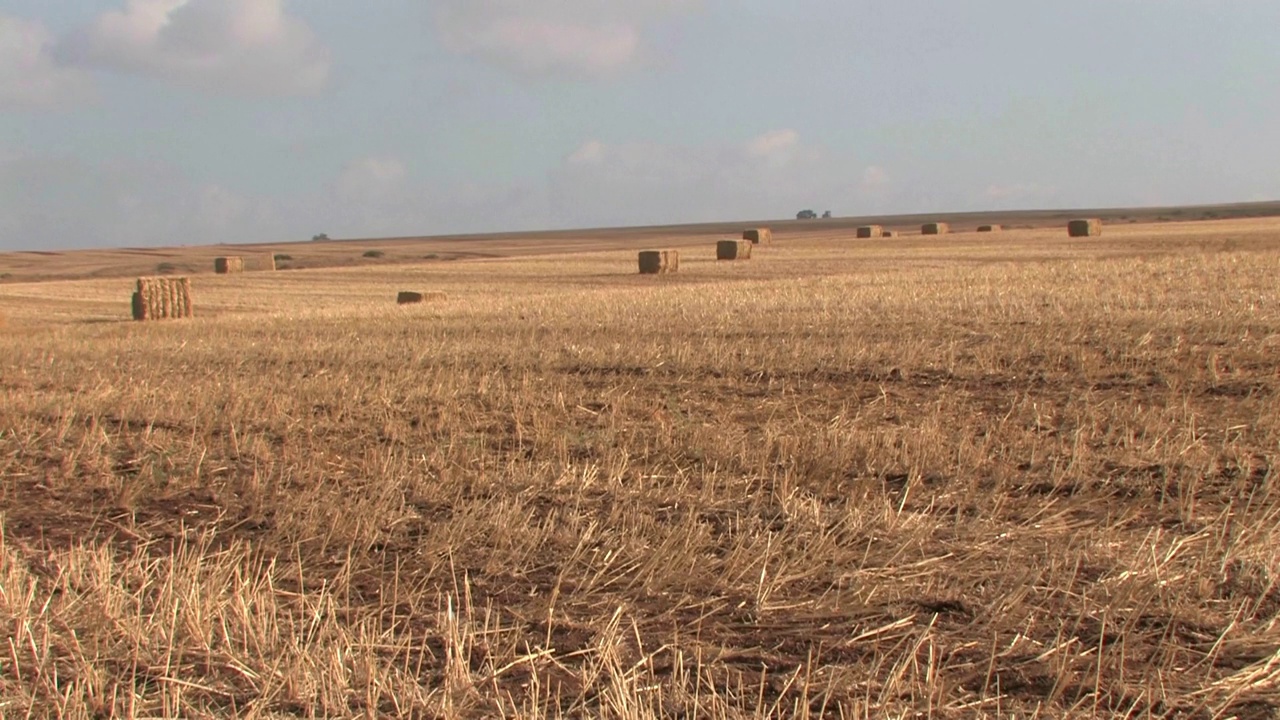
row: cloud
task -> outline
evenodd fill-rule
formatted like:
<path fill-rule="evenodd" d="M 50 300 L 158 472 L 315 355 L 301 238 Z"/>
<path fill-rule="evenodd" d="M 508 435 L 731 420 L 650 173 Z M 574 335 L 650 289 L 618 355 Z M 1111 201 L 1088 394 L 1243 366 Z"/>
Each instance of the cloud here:
<path fill-rule="evenodd" d="M 0 15 L 0 109 L 51 109 L 73 104 L 91 94 L 91 84 L 88 77 L 77 70 L 64 67 L 57 63 L 53 54 L 55 40 L 42 23 Z"/>
<path fill-rule="evenodd" d="M 868 167 L 863 171 L 862 178 L 862 186 L 867 189 L 875 189 L 882 188 L 890 182 L 890 177 L 886 170 L 879 166 L 873 165 Z"/>
<path fill-rule="evenodd" d="M 306 24 L 285 11 L 284 0 L 126 0 L 124 7 L 102 13 L 90 25 L 59 43 L 58 54 L 67 64 L 152 77 L 199 90 L 248 95 L 309 94 L 319 91 L 327 82 L 330 66 L 329 53 Z"/>
<path fill-rule="evenodd" d="M 1011 183 L 1007 184 L 994 184 L 987 187 L 983 194 L 983 199 L 998 208 L 1003 208 L 1031 202 L 1046 202 L 1057 196 L 1057 189 L 1053 187 L 1046 187 L 1036 183 Z"/>
<path fill-rule="evenodd" d="M 628 3 L 603 3 L 596 0 L 444 0 L 437 9 L 435 21 L 446 47 L 457 53 L 473 57 L 515 74 L 528 77 L 600 78 L 616 74 L 635 64 L 643 57 L 645 28 L 665 16 L 690 9 L 699 4 L 699 0 L 634 0 Z"/>
<path fill-rule="evenodd" d="M 795 130 L 783 128 L 767 132 L 741 143 L 710 146 L 685 146 L 650 143 L 609 144 L 593 139 L 582 144 L 548 178 L 550 220 L 554 226 L 568 227 L 624 225 L 790 217 L 799 209 L 816 205 L 825 208 L 854 199 L 856 178 L 851 181 L 846 170 L 819 148 L 806 145 Z"/>

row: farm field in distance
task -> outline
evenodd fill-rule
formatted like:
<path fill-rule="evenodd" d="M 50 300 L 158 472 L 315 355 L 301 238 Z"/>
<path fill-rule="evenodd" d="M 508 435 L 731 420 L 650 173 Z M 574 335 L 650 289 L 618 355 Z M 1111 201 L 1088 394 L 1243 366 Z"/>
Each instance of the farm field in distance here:
<path fill-rule="evenodd" d="M 520 240 L 451 262 L 362 263 L 358 244 L 326 267 L 214 277 L 210 258 L 233 249 L 176 251 L 175 266 L 198 261 L 192 320 L 136 324 L 128 319 L 134 261 L 90 253 L 28 258 L 0 286 L 0 627 L 0 716 L 765 718 L 1012 717 L 1274 718 L 1280 710 L 1280 218 L 1189 222 L 1108 224 L 1100 238 L 1068 239 L 1064 226 L 855 241 L 851 227 L 783 222 L 747 262 L 716 262 L 713 234 L 647 231 L 547 246 Z M 679 274 L 638 276 L 637 249 L 679 247 Z M 448 299 L 399 308 L 399 290 L 444 291 Z"/>

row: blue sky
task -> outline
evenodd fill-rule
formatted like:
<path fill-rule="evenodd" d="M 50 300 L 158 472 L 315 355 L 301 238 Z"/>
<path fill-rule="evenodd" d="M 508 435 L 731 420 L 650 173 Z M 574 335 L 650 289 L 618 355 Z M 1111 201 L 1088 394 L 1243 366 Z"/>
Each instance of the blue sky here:
<path fill-rule="evenodd" d="M 319 232 L 354 237 L 781 218 L 808 207 L 841 215 L 964 210 L 1280 200 L 1280 4 L 1272 0 L 794 0 L 787 2 L 696 0 L 383 0 L 370 4 L 258 0 L 0 0 L 0 250 L 298 240 Z"/>

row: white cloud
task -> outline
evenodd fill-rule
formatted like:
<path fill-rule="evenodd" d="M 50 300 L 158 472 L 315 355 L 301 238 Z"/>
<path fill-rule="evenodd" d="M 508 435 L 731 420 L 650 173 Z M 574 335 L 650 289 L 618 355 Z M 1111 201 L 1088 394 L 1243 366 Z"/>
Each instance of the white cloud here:
<path fill-rule="evenodd" d="M 806 145 L 795 130 L 781 129 L 767 132 L 738 144 L 696 147 L 643 143 L 606 144 L 594 139 L 583 144 L 549 177 L 550 217 L 555 226 L 601 226 L 789 217 L 802 208 L 815 206 L 828 207 L 852 200 L 846 169 L 819 149 Z"/>
<path fill-rule="evenodd" d="M 79 71 L 60 66 L 53 57 L 54 38 L 42 23 L 0 15 L 0 109 L 48 109 L 71 104 L 87 96 L 91 89 L 89 78 Z"/>
<path fill-rule="evenodd" d="M 864 171 L 862 177 L 862 184 L 864 188 L 869 189 L 881 188 L 890 182 L 890 177 L 886 170 L 879 166 L 872 165 L 867 167 Z"/>
<path fill-rule="evenodd" d="M 525 76 L 595 78 L 611 75 L 635 64 L 643 57 L 645 28 L 662 17 L 697 6 L 700 0 L 634 0 L 628 3 L 604 3 L 597 0 L 443 0 L 436 12 L 436 25 L 447 47 L 455 52 L 474 57 L 516 74 Z"/>
<path fill-rule="evenodd" d="M 60 54 L 69 62 L 93 68 L 154 77 L 196 89 L 236 94 L 307 94 L 319 91 L 327 82 L 330 65 L 328 52 L 305 23 L 285 11 L 284 0 L 126 0 L 124 7 L 103 13 L 87 28 L 60 43 Z"/>

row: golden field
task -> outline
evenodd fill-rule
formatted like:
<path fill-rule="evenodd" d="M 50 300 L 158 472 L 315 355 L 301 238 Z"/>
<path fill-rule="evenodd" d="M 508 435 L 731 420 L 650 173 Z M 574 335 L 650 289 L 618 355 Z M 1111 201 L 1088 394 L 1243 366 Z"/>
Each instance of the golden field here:
<path fill-rule="evenodd" d="M 663 236 L 682 251 L 679 275 L 639 277 L 634 262 L 655 237 L 616 238 L 602 251 L 193 277 L 194 320 L 131 323 L 128 277 L 0 284 L 0 627 L 0 715 L 7 717 L 410 717 L 433 718 L 1097 717 L 1274 718 L 1280 709 L 1280 400 L 1280 220 L 1227 221 L 1108 226 L 1102 238 L 1068 239 L 1063 228 L 864 241 L 842 231 L 791 227 L 745 262 L 716 262 L 714 242 Z M 398 308 L 398 290 L 446 291 L 447 300 Z"/>

